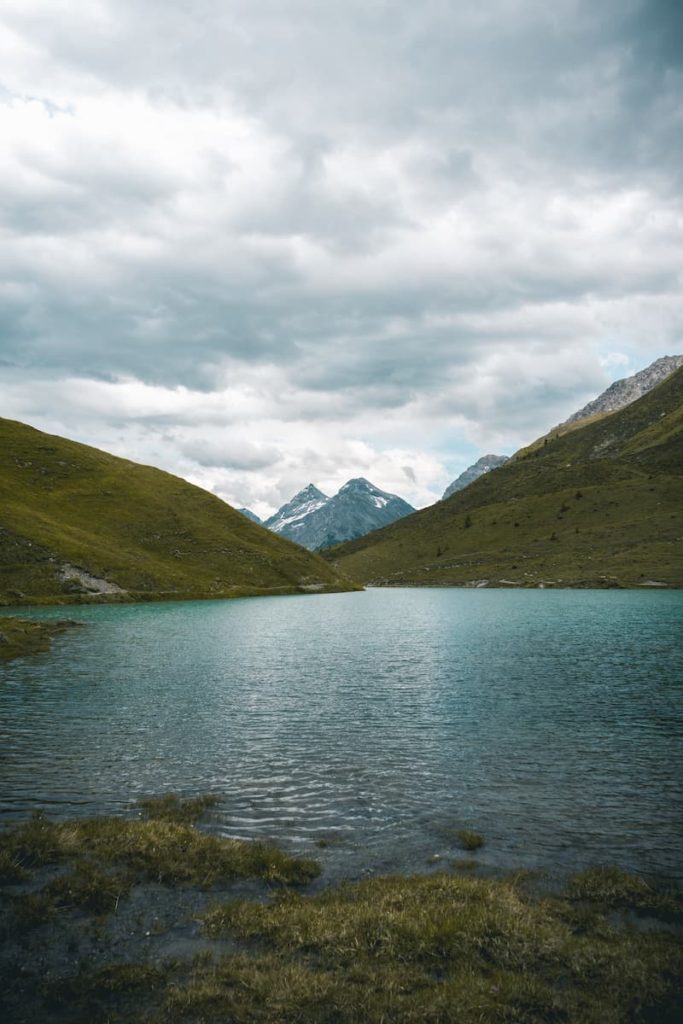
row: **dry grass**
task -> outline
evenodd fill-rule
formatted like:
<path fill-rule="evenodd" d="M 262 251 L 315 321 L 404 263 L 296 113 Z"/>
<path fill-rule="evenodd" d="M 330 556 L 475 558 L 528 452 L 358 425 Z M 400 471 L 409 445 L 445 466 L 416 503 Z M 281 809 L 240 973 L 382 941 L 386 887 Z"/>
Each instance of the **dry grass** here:
<path fill-rule="evenodd" d="M 132 886 L 149 879 L 197 887 L 232 878 L 258 878 L 280 882 L 307 882 L 318 872 L 315 862 L 293 859 L 270 847 L 218 839 L 173 818 L 200 815 L 213 801 L 203 798 L 187 801 L 169 795 L 144 801 L 148 820 L 105 818 L 58 823 L 39 816 L 0 836 L 0 855 L 13 873 L 54 864 L 51 880 L 39 891 L 15 897 L 14 936 L 29 951 L 33 935 L 69 938 L 68 922 L 94 917 L 104 955 L 111 959 L 51 981 L 34 974 L 32 982 L 8 977 L 11 1012 L 6 1020 L 67 1020 L 73 1024 L 194 1024 L 479 1024 L 675 1024 L 683 961 L 678 935 L 666 930 L 641 930 L 611 922 L 612 909 L 666 913 L 669 906 L 648 883 L 614 868 L 593 869 L 570 880 L 565 896 L 541 898 L 525 885 L 524 872 L 504 880 L 476 879 L 465 873 L 475 861 L 454 862 L 463 872 L 380 878 L 334 887 L 313 896 L 278 888 L 267 902 L 244 898 L 217 904 L 201 915 L 207 944 L 229 941 L 236 952 L 216 957 L 209 951 L 192 960 L 156 962 L 126 959 L 126 946 L 115 945 L 107 955 L 107 915 Z"/>
<path fill-rule="evenodd" d="M 138 800 L 136 805 L 142 812 L 144 818 L 154 820 L 161 820 L 189 824 L 194 824 L 203 818 L 209 810 L 220 804 L 220 797 L 213 794 L 208 794 L 193 798 L 181 798 L 172 792 L 158 796 L 149 797 Z"/>
<path fill-rule="evenodd" d="M 590 868 L 570 878 L 567 889 L 568 896 L 571 900 L 587 902 L 609 908 L 619 909 L 624 908 L 641 912 L 649 912 L 671 916 L 683 917 L 683 904 L 677 896 L 657 891 L 643 879 L 628 873 L 613 865 L 603 865 Z"/>
<path fill-rule="evenodd" d="M 456 835 L 460 845 L 466 851 L 471 852 L 481 848 L 484 844 L 484 838 L 478 833 L 474 831 L 465 829 L 466 830 L 459 830 Z"/>
<path fill-rule="evenodd" d="M 516 883 L 445 876 L 376 879 L 310 897 L 283 894 L 266 906 L 240 901 L 214 908 L 205 918 L 208 934 L 236 936 L 258 951 L 254 958 L 231 958 L 210 969 L 201 969 L 190 983 L 172 994 L 169 1007 L 188 1015 L 182 1019 L 230 1020 L 335 1021 L 452 1021 L 464 1024 L 567 1021 L 604 1024 L 645 1019 L 655 1004 L 660 1015 L 649 1019 L 664 1022 L 675 997 L 673 975 L 681 969 L 680 951 L 672 937 L 614 929 L 599 915 L 574 915 L 565 900 L 539 900 L 526 895 Z"/>
<path fill-rule="evenodd" d="M 186 884 L 203 887 L 237 878 L 252 878 L 274 883 L 305 883 L 318 875 L 319 867 L 316 861 L 291 857 L 271 845 L 221 838 L 201 832 L 189 824 L 163 818 L 136 820 L 110 817 L 54 822 L 39 814 L 19 827 L 0 834 L 0 863 L 5 864 L 6 881 L 19 880 L 23 872 L 42 865 L 69 862 L 91 865 L 101 870 L 121 869 L 134 881 L 156 881 L 168 884 Z"/>

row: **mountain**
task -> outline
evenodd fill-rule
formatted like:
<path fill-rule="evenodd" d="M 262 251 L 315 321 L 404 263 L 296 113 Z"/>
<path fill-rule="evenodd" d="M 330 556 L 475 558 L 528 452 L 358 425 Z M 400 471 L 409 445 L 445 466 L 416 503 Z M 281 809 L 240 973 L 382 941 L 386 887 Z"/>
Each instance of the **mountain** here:
<path fill-rule="evenodd" d="M 251 521 L 260 525 L 262 525 L 262 521 L 259 516 L 254 513 L 250 510 L 246 508 L 240 508 L 236 511 L 238 511 L 244 516 Z"/>
<path fill-rule="evenodd" d="M 557 429 L 600 415 L 613 412 L 625 407 L 645 394 L 666 379 L 683 365 L 683 355 L 661 357 L 646 368 L 629 377 L 618 380 L 608 387 L 603 393 L 566 419 Z"/>
<path fill-rule="evenodd" d="M 453 494 L 469 485 L 481 476 L 502 465 L 508 460 L 508 456 L 501 456 L 492 454 L 488 454 L 481 457 L 456 478 L 445 490 L 442 499 L 444 500 Z"/>
<path fill-rule="evenodd" d="M 217 497 L 174 476 L 35 429 L 7 419 L 0 419 L 0 604 L 104 600 L 130 600 L 238 596 L 252 594 L 292 593 L 310 590 L 348 590 L 354 587 L 320 558 L 253 523 Z"/>
<path fill-rule="evenodd" d="M 325 557 L 354 578 L 377 585 L 562 586 L 683 586 L 683 371 L 682 367 L 640 398 L 617 411 L 521 450 L 494 473 L 486 474 L 451 497 L 375 533 L 325 552 Z"/>
<path fill-rule="evenodd" d="M 414 508 L 398 496 L 381 490 L 362 477 L 347 482 L 334 497 L 328 497 L 312 484 L 300 492 L 263 525 L 297 542 L 310 550 L 318 550 L 343 541 L 359 537 L 414 512 Z"/>
<path fill-rule="evenodd" d="M 616 381 L 595 399 L 573 414 L 543 437 L 537 443 L 561 433 L 566 433 L 567 429 L 574 429 L 574 425 L 588 419 L 595 419 L 620 409 L 641 397 L 668 377 L 683 365 L 683 355 L 661 357 L 646 368 L 629 377 Z M 484 474 L 508 461 L 508 456 L 484 455 L 465 471 L 445 489 L 442 500 L 467 486 Z"/>
<path fill-rule="evenodd" d="M 312 483 L 299 492 L 288 502 L 279 508 L 276 513 L 264 522 L 264 527 L 306 546 L 298 536 L 303 527 L 306 517 L 315 512 L 330 499 Z"/>

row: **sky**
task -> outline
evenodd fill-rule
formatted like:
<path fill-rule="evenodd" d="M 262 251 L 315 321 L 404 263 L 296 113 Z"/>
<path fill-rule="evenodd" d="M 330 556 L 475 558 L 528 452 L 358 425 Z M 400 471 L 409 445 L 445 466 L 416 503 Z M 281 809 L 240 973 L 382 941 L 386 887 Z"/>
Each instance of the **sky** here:
<path fill-rule="evenodd" d="M 682 348 L 683 4 L 675 0 L 255 0 L 0 0 L 0 414 L 178 474 L 264 517 L 311 480 L 328 494 L 358 475 L 423 507 L 437 499 L 451 480 L 483 453 L 510 454 L 572 413 L 614 381 Z"/>

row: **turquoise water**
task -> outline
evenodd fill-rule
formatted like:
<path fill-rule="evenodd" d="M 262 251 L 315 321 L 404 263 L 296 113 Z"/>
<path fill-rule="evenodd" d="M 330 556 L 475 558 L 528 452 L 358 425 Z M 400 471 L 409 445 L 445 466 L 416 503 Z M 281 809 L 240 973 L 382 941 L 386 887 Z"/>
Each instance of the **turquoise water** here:
<path fill-rule="evenodd" d="M 338 595 L 21 611 L 22 616 L 79 618 L 89 627 L 58 637 L 51 653 L 0 666 L 0 815 L 7 821 L 40 808 L 61 816 L 128 810 L 139 795 L 168 791 L 221 793 L 224 798 L 214 827 L 228 836 L 272 836 L 289 848 L 323 856 L 330 872 L 354 877 L 366 871 L 424 870 L 430 856 L 457 857 L 445 829 L 473 827 L 487 838 L 478 858 L 486 868 L 538 867 L 561 873 L 604 861 L 669 879 L 683 877 L 680 850 L 683 709 L 682 592 L 397 589 Z M 315 841 L 332 833 L 344 841 L 319 853 Z"/>

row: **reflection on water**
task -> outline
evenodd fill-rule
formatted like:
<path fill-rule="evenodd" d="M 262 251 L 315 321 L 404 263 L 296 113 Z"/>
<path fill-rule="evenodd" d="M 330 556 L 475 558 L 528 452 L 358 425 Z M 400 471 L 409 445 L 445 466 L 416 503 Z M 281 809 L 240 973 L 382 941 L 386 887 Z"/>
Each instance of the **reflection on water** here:
<path fill-rule="evenodd" d="M 307 853 L 333 832 L 345 839 L 324 852 L 334 872 L 422 869 L 429 855 L 456 856 L 443 836 L 443 825 L 477 828 L 488 840 L 477 859 L 489 866 L 535 866 L 563 871 L 604 860 L 665 877 L 682 877 L 676 828 L 680 819 L 682 713 L 681 592 L 402 590 L 335 595 L 72 609 L 71 613 L 91 626 L 58 638 L 53 653 L 0 666 L 0 810 L 8 820 L 40 807 L 61 815 L 125 810 L 139 794 L 221 792 L 220 832 L 240 837 L 271 836 Z M 29 614 L 64 617 L 64 609 L 43 609 Z"/>

